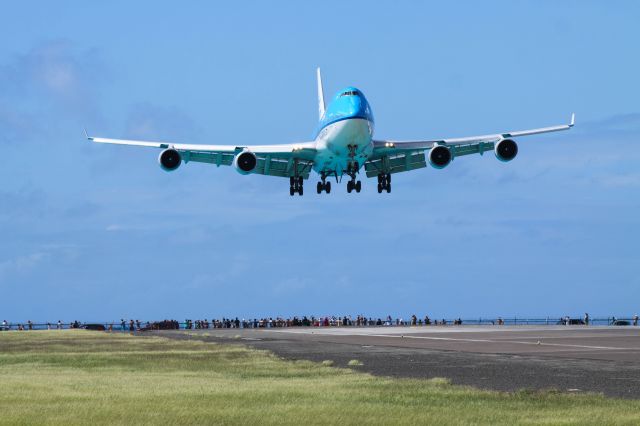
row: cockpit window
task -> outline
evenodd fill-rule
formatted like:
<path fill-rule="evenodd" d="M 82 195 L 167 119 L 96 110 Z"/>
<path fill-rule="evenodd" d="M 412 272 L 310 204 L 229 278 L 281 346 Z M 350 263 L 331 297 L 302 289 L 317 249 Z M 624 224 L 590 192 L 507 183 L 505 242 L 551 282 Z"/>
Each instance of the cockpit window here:
<path fill-rule="evenodd" d="M 345 91 L 347 92 L 343 92 L 340 96 L 354 96 L 359 95 L 359 92 L 357 91 Z"/>

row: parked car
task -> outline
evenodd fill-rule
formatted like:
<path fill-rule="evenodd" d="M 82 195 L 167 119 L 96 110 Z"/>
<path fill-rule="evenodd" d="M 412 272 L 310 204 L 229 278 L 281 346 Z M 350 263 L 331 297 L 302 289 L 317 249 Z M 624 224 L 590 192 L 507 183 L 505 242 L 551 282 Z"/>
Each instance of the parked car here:
<path fill-rule="evenodd" d="M 584 320 L 575 318 L 571 319 L 569 319 L 569 325 L 585 325 L 585 324 Z M 565 320 L 560 320 L 555 324 L 560 325 L 567 325 L 566 323 Z"/>
<path fill-rule="evenodd" d="M 615 320 L 612 325 L 617 326 L 627 326 L 631 325 L 631 322 L 627 320 Z"/>
<path fill-rule="evenodd" d="M 85 325 L 81 327 L 87 330 L 100 331 L 105 331 L 106 329 L 106 327 L 102 324 L 85 324 Z"/>

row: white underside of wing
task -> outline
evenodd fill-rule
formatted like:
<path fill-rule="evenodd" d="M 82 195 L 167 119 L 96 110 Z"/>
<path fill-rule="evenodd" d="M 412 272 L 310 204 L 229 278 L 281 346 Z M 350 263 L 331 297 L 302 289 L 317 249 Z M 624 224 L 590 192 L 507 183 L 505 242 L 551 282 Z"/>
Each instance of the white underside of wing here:
<path fill-rule="evenodd" d="M 575 113 L 572 116 L 570 124 L 561 125 L 518 131 L 513 131 L 486 135 L 456 138 L 425 140 L 404 141 L 386 140 L 374 141 L 374 147 L 379 148 L 412 149 L 428 149 L 432 147 L 436 144 L 457 145 L 463 145 L 481 143 L 497 142 L 503 139 L 540 134 L 562 131 L 571 129 L 575 123 Z"/>
<path fill-rule="evenodd" d="M 258 154 L 289 154 L 299 150 L 310 149 L 315 149 L 315 142 L 306 142 L 290 144 L 262 145 L 243 146 L 225 145 L 187 144 L 153 141 L 148 141 L 92 137 L 88 137 L 89 140 L 98 143 L 161 148 L 172 148 L 181 151 L 216 152 L 227 152 L 232 153 L 246 149 Z"/>

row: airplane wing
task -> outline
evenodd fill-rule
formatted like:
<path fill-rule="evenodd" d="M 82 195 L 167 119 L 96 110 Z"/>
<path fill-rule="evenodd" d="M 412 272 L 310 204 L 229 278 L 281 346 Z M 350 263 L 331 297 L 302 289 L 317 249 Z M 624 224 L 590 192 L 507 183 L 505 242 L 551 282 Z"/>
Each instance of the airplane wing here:
<path fill-rule="evenodd" d="M 381 173 L 396 173 L 426 167 L 427 163 L 425 152 L 436 146 L 446 146 L 451 153 L 452 161 L 455 157 L 473 154 L 482 154 L 487 151 L 494 150 L 496 144 L 503 140 L 519 137 L 568 130 L 575 125 L 575 114 L 572 115 L 570 124 L 518 131 L 514 131 L 478 136 L 458 138 L 408 141 L 384 140 L 374 140 L 374 151 L 372 156 L 365 164 L 365 169 L 368 177 L 374 177 Z"/>
<path fill-rule="evenodd" d="M 221 145 L 184 144 L 178 143 L 102 138 L 88 136 L 85 130 L 85 135 L 88 140 L 98 143 L 150 147 L 164 149 L 173 149 L 179 152 L 182 160 L 186 163 L 190 161 L 214 164 L 218 166 L 231 166 L 236 155 L 245 151 L 250 151 L 256 156 L 257 162 L 256 166 L 252 173 L 274 176 L 289 177 L 294 175 L 294 167 L 298 167 L 298 175 L 307 179 L 311 170 L 316 151 L 314 142 L 308 142 L 289 144 L 244 146 Z"/>

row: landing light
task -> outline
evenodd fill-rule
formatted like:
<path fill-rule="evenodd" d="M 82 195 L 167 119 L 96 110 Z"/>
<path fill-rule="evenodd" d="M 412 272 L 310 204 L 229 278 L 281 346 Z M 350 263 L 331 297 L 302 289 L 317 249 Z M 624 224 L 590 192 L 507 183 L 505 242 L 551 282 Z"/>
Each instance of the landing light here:
<path fill-rule="evenodd" d="M 395 145 L 395 144 L 390 142 L 386 142 L 385 145 L 385 147 L 390 148 L 394 147 Z"/>

